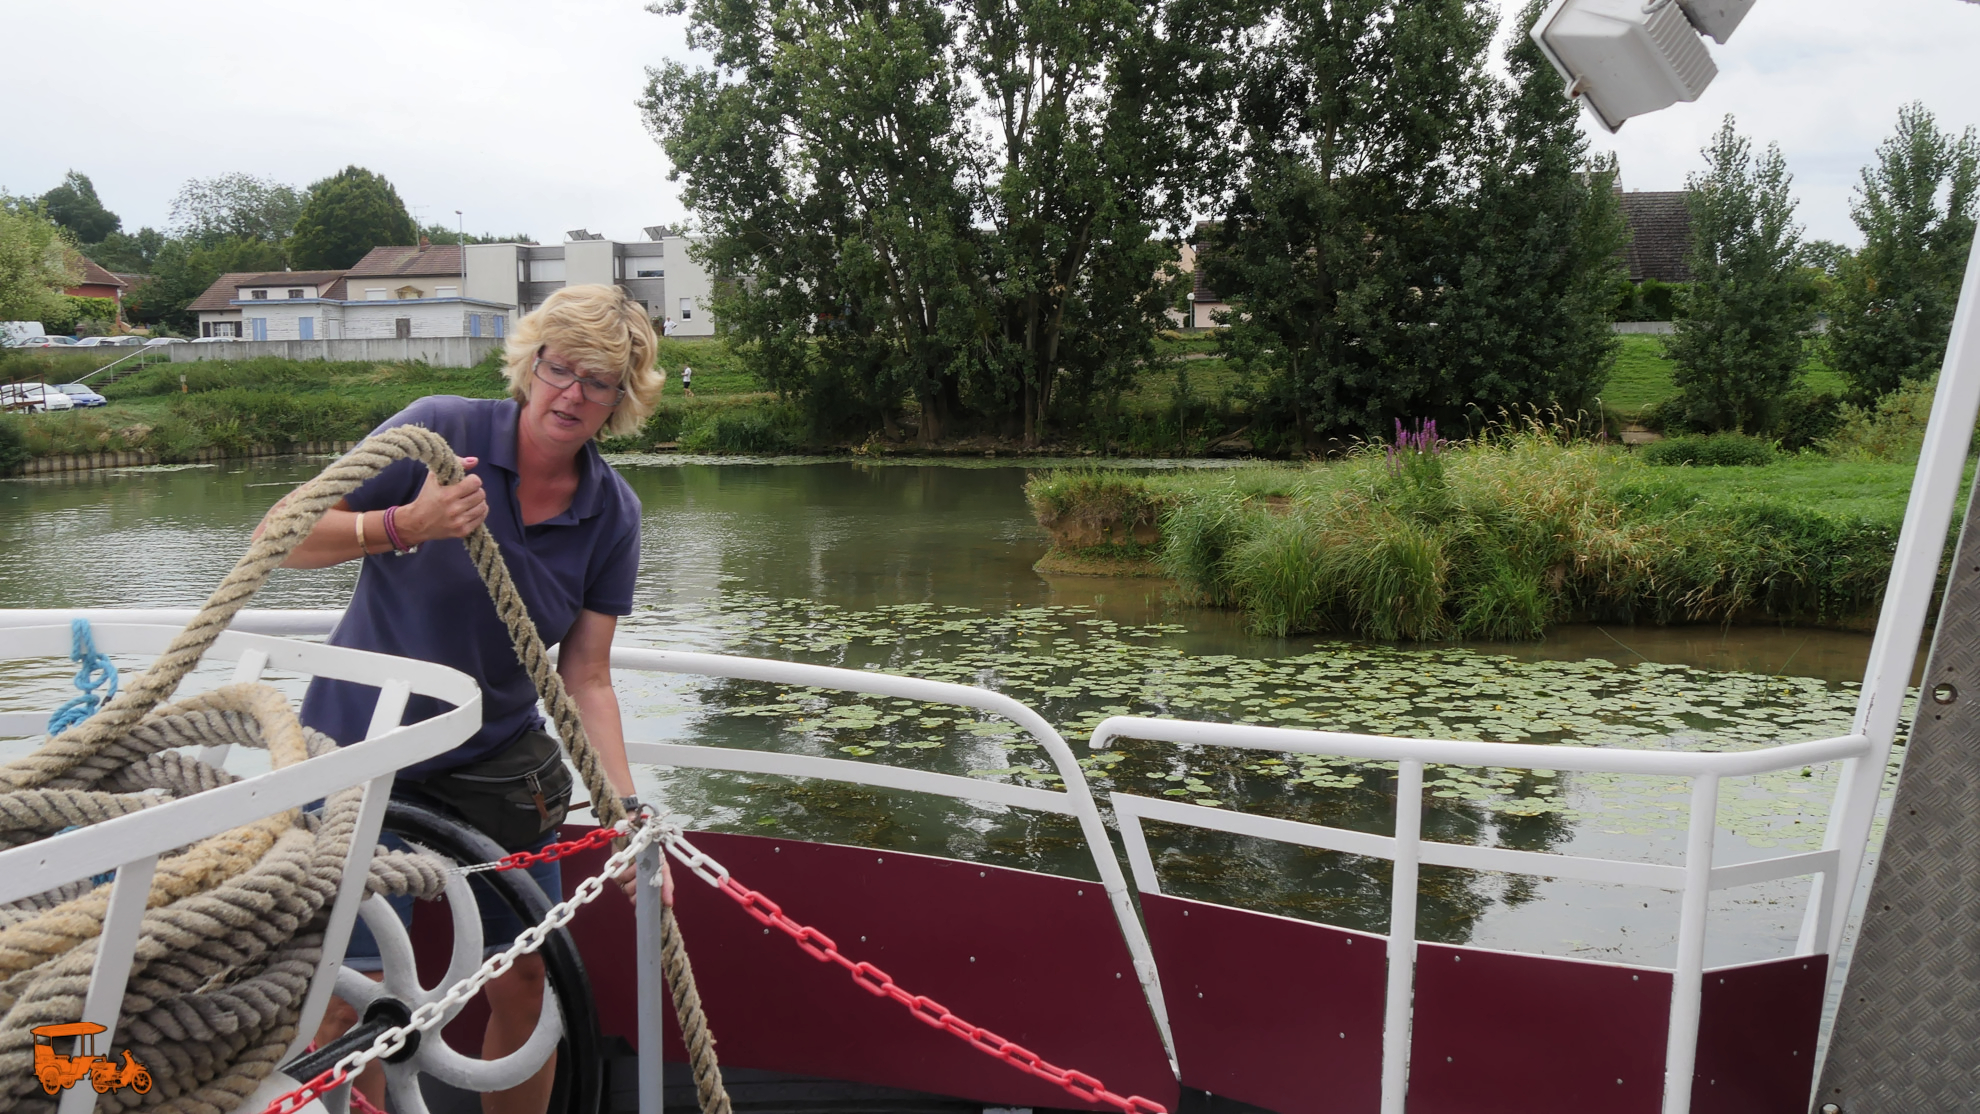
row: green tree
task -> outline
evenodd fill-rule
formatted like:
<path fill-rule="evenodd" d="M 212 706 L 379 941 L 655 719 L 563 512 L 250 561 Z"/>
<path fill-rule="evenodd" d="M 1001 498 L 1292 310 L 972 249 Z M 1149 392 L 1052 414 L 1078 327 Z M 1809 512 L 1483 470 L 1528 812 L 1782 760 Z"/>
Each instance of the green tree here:
<path fill-rule="evenodd" d="M 1687 178 L 1687 202 L 1691 223 L 1691 242 L 1687 260 L 1694 280 L 1675 321 L 1675 333 L 1664 345 L 1673 363 L 1679 415 L 1685 425 L 1712 430 L 1769 431 L 1782 401 L 1800 381 L 1816 311 L 1807 291 L 1811 276 L 1803 266 L 1800 238 L 1785 160 L 1776 144 L 1757 156 L 1728 116 L 1704 153 L 1707 170 Z"/>
<path fill-rule="evenodd" d="M 204 179 L 189 179 L 170 204 L 171 229 L 175 235 L 210 244 L 230 238 L 280 243 L 293 234 L 307 199 L 304 193 L 281 183 L 238 171 Z"/>
<path fill-rule="evenodd" d="M 162 324 L 179 333 L 194 333 L 197 329 L 196 315 L 186 308 L 224 273 L 284 270 L 285 264 L 283 247 L 262 240 L 231 238 L 204 245 L 185 239 L 168 240 L 154 264 L 153 277 L 124 299 L 127 320 L 146 325 Z"/>
<path fill-rule="evenodd" d="M 1859 402 L 1868 402 L 1909 380 L 1923 379 L 1940 371 L 1966 262 L 1975 235 L 1976 203 L 1980 196 L 1980 141 L 1971 127 L 1957 138 L 1939 130 L 1932 114 L 1917 102 L 1901 108 L 1896 133 L 1879 146 L 1875 165 L 1864 168 L 1851 215 L 1866 240 L 1860 252 L 1838 261 L 1833 288 L 1826 305 L 1830 318 L 1826 341 L 1830 364 L 1848 381 Z"/>
<path fill-rule="evenodd" d="M 435 221 L 418 230 L 417 235 L 434 244 L 479 244 L 510 243 L 533 244 L 537 242 L 525 234 L 517 234 L 504 236 L 484 232 L 477 234 L 465 234 L 465 239 L 459 227 L 450 227 Z"/>
<path fill-rule="evenodd" d="M 385 245 L 410 245 L 416 243 L 417 229 L 394 187 L 384 178 L 360 167 L 352 166 L 310 186 L 308 199 L 297 218 L 289 247 L 295 267 L 307 269 L 350 267 L 374 247 Z"/>
<path fill-rule="evenodd" d="M 43 213 L 38 203 L 0 194 L 0 320 L 40 321 L 44 318 L 58 318 L 68 310 L 64 290 L 81 282 L 81 259 L 57 225 Z"/>
<path fill-rule="evenodd" d="M 168 240 L 165 235 L 149 227 L 143 227 L 137 233 L 113 232 L 101 243 L 92 247 L 90 257 L 110 271 L 149 274 Z"/>
<path fill-rule="evenodd" d="M 1211 98 L 1188 95 L 1207 87 L 1226 58 L 1228 12 L 1213 0 L 980 0 L 954 5 L 908 0 L 851 8 L 818 0 L 678 0 L 695 41 L 712 51 L 714 66 L 696 71 L 674 63 L 652 72 L 644 110 L 705 233 L 697 251 L 726 282 L 714 306 L 725 331 L 765 382 L 804 400 L 818 423 L 889 428 L 904 395 L 915 399 L 924 443 L 973 418 L 1038 443 L 1055 413 L 1070 414 L 1126 382 L 1153 354 L 1153 336 L 1173 292 L 1156 275 L 1175 254 L 1155 233 L 1180 226 L 1213 183 L 1205 168 L 1215 132 Z"/>
<path fill-rule="evenodd" d="M 97 244 L 121 228 L 121 219 L 101 204 L 91 180 L 85 175 L 71 169 L 64 177 L 62 184 L 44 194 L 40 200 L 46 215 L 57 224 L 70 230 L 79 244 L 86 246 Z"/>
<path fill-rule="evenodd" d="M 1453 302 L 1473 241 L 1466 193 L 1477 180 L 1495 92 L 1484 63 L 1497 21 L 1491 5 L 1475 0 L 1280 0 L 1258 24 L 1238 98 L 1237 120 L 1246 163 L 1214 249 L 1199 257 L 1210 286 L 1233 304 L 1224 350 L 1249 378 L 1262 412 L 1302 441 L 1313 433 L 1375 433 L 1396 418 L 1456 397 L 1441 360 L 1450 351 L 1437 333 L 1450 317 L 1490 316 L 1484 289 L 1463 308 Z M 1524 171 L 1508 167 L 1509 184 Z"/>
<path fill-rule="evenodd" d="M 1605 383 L 1618 345 L 1611 326 L 1615 285 L 1625 279 L 1620 252 L 1628 235 L 1614 188 L 1614 161 L 1591 161 L 1579 125 L 1580 105 L 1565 96 L 1562 80 L 1527 34 L 1514 34 L 1506 56 L 1508 79 L 1496 89 L 1494 125 L 1486 132 L 1476 185 L 1456 207 L 1457 264 L 1447 278 L 1427 353 L 1442 372 L 1430 393 L 1394 416 L 1497 416 L 1501 410 L 1534 405 L 1574 408 L 1591 402 Z M 1530 0 L 1516 27 L 1532 26 L 1544 7 L 1544 0 Z"/>

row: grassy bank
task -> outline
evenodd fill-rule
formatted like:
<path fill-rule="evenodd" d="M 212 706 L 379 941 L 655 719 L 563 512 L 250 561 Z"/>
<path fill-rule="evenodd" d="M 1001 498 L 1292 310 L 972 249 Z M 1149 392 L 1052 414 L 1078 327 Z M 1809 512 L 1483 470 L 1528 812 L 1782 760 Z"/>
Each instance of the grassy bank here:
<path fill-rule="evenodd" d="M 1617 338 L 1620 343 L 1616 361 L 1608 381 L 1600 394 L 1604 407 L 1625 420 L 1636 420 L 1678 393 L 1672 379 L 1674 365 L 1664 354 L 1664 337 L 1627 333 Z M 1804 367 L 1804 385 L 1810 392 L 1840 395 L 1846 390 L 1843 381 L 1818 355 L 1812 354 Z"/>
<path fill-rule="evenodd" d="M 1567 620 L 1669 623 L 1759 620 L 1834 626 L 1860 621 L 1881 599 L 1913 466 L 1792 457 L 1764 468 L 1657 468 L 1619 449 L 1530 430 L 1432 454 L 1408 454 L 1393 461 L 1376 451 L 1313 467 L 1263 467 L 1216 474 L 1056 473 L 1035 477 L 1026 490 L 1036 514 L 1075 555 L 1147 554 L 1188 593 L 1204 602 L 1242 610 L 1257 630 L 1275 634 L 1328 631 L 1385 639 L 1532 638 Z M 1160 537 L 1123 544 L 1114 522 L 1158 521 Z M 1075 546 L 1067 524 L 1090 523 L 1078 538 L 1098 545 Z"/>

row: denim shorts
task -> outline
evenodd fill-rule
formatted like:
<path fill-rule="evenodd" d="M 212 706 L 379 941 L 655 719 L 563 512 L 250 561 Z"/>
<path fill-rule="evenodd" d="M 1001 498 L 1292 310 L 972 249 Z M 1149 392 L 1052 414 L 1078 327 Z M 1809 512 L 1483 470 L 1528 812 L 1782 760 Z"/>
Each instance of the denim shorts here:
<path fill-rule="evenodd" d="M 486 881 L 487 874 L 470 875 L 469 882 L 480 912 L 485 958 L 506 949 L 527 927 Z M 360 972 L 374 972 L 383 969 L 376 940 L 361 916 L 355 923 L 345 952 L 344 965 Z M 553 905 L 563 899 L 560 862 L 553 861 L 529 867 L 527 871 Z M 411 926 L 415 898 L 408 896 L 386 897 L 403 925 Z M 381 845 L 397 850 L 409 850 L 405 841 L 390 833 L 382 833 L 379 840 Z M 527 850 L 539 850 L 558 839 L 558 832 L 552 831 Z"/>

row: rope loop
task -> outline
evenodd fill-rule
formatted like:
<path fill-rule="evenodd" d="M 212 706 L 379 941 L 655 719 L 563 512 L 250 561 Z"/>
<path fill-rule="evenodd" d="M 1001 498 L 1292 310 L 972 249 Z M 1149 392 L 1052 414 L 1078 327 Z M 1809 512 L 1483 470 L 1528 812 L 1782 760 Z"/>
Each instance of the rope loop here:
<path fill-rule="evenodd" d="M 94 644 L 91 624 L 87 618 L 77 617 L 71 622 L 72 640 L 70 659 L 81 664 L 73 682 L 79 693 L 50 715 L 46 730 L 51 737 L 62 732 L 95 714 L 103 702 L 115 698 L 118 687 L 118 671 L 108 657 L 97 650 Z M 108 690 L 100 695 L 95 691 L 107 684 Z"/>

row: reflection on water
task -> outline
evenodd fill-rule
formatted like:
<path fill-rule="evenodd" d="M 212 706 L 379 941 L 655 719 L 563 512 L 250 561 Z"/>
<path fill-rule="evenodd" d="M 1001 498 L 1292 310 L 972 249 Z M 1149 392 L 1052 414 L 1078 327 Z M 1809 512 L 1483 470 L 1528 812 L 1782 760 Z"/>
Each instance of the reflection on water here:
<path fill-rule="evenodd" d="M 1249 635 L 1231 614 L 1182 606 L 1160 581 L 1042 577 L 1030 569 L 1047 544 L 1022 501 L 1023 468 L 882 463 L 735 464 L 667 462 L 621 466 L 646 507 L 637 611 L 620 628 L 623 641 L 878 669 L 995 687 L 1037 708 L 1075 744 L 1096 790 L 1161 795 L 1377 832 L 1393 823 L 1392 773 L 1379 764 L 1130 743 L 1107 755 L 1087 752 L 1080 741 L 1104 715 L 1134 713 L 1449 737 L 1670 747 L 1744 747 L 1846 731 L 1869 639 L 1861 634 L 1773 629 L 1567 627 L 1539 643 L 1413 648 Z M 0 607 L 196 606 L 238 557 L 259 514 L 322 462 L 291 460 L 0 482 Z M 625 673 L 618 680 L 636 738 L 774 748 L 1051 786 L 1056 776 L 1043 753 L 1011 725 L 948 709 L 751 684 Z M 644 787 L 711 826 L 952 855 L 1092 877 L 1092 865 L 1073 822 L 990 807 L 772 777 L 642 769 Z M 1431 770 L 1427 838 L 1670 862 L 1678 851 L 1685 786 L 1646 779 L 1484 770 Z M 1675 894 L 1425 868 L 1422 920 L 1426 937 L 1601 958 L 1667 962 L 1673 953 Z M 1387 863 L 1158 825 L 1149 832 L 1165 887 L 1175 892 L 1380 931 L 1386 919 Z M 1770 856 L 1816 843 L 1835 771 L 1825 768 L 1728 785 L 1720 861 Z M 1711 962 L 1779 955 L 1798 928 L 1804 887 L 1784 882 L 1717 896 Z M 277 575 L 257 603 L 269 607 L 341 607 L 355 574 L 352 568 Z M 53 707 L 73 667 L 38 661 L 10 666 L 0 710 Z"/>

